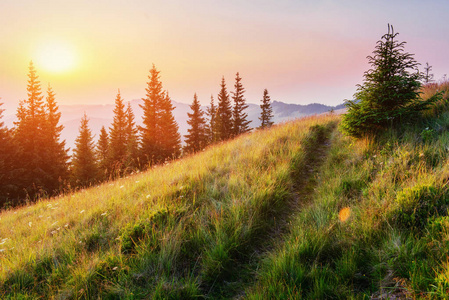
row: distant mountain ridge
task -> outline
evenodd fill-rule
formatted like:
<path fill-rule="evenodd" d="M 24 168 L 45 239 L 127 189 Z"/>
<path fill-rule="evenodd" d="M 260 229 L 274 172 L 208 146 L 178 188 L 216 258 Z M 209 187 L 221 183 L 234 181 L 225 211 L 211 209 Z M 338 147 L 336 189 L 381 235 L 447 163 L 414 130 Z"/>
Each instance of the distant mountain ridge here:
<path fill-rule="evenodd" d="M 86 113 L 89 119 L 89 127 L 97 139 L 102 126 L 108 129 L 111 125 L 113 118 L 113 114 L 114 104 L 96 105 L 82 104 L 84 105 L 60 105 L 61 118 L 60 123 L 65 127 L 60 137 L 66 140 L 67 146 L 73 149 L 76 138 L 78 134 L 78 129 L 82 116 Z M 298 118 L 301 118 L 309 115 L 325 113 L 331 110 L 338 110 L 344 108 L 344 104 L 333 106 L 315 103 L 305 105 L 295 104 L 290 104 L 278 101 L 272 101 L 273 115 L 273 122 L 279 123 Z M 179 131 L 182 137 L 182 139 L 187 132 L 188 127 L 187 122 L 188 117 L 187 114 L 190 110 L 190 104 L 173 101 L 175 108 L 173 114 L 179 126 Z M 255 128 L 261 125 L 259 119 L 261 111 L 260 106 L 256 104 L 248 103 L 248 107 L 246 111 L 249 120 L 251 120 L 250 127 Z M 143 110 L 138 106 L 144 102 L 140 99 L 135 99 L 130 101 L 135 117 L 136 124 L 141 126 L 142 122 Z M 4 120 L 8 128 L 12 128 L 16 116 L 12 114 L 8 114 Z M 204 111 L 207 106 L 202 106 Z"/>

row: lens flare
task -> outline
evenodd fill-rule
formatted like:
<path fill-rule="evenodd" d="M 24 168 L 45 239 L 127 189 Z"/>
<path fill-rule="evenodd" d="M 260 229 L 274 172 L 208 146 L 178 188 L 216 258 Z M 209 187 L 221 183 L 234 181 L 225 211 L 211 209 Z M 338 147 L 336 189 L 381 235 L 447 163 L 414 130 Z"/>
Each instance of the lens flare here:
<path fill-rule="evenodd" d="M 351 209 L 348 207 L 344 207 L 346 208 L 341 209 L 339 213 L 339 220 L 342 222 L 344 222 L 348 220 L 351 214 Z"/>

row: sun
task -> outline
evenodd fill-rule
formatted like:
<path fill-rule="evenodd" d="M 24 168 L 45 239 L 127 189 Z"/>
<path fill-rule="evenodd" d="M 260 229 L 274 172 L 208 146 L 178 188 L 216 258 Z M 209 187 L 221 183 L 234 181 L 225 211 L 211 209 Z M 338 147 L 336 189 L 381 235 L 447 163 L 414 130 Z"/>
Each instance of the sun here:
<path fill-rule="evenodd" d="M 72 70 L 76 67 L 77 60 L 75 52 L 73 48 L 68 44 L 60 42 L 52 42 L 41 45 L 38 49 L 36 55 L 36 64 L 41 68 L 49 72 L 56 73 L 63 73 L 68 72 Z"/>

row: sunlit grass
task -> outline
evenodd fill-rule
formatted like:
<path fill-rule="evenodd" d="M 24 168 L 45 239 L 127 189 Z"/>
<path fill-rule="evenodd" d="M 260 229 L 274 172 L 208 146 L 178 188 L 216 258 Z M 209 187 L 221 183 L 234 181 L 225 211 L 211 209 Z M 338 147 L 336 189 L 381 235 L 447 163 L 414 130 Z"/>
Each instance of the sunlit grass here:
<path fill-rule="evenodd" d="M 438 119 L 427 119 L 404 130 L 391 131 L 376 141 L 368 139 L 354 141 L 336 132 L 332 139 L 332 148 L 322 169 L 312 205 L 298 214 L 285 243 L 269 255 L 259 270 L 257 282 L 246 290 L 246 299 L 298 298 L 304 299 L 351 298 L 426 298 L 443 299 L 447 297 L 449 289 L 446 260 L 449 254 L 448 223 L 449 193 L 447 182 L 449 175 L 449 134 L 447 130 L 434 130 L 428 135 L 421 134 L 432 129 L 447 128 L 449 114 L 446 110 Z"/>
<path fill-rule="evenodd" d="M 269 228 L 271 219 L 290 197 L 292 167 L 301 167 L 302 144 L 312 134 L 310 127 L 319 124 L 329 124 L 337 117 L 325 116 L 310 118 L 278 126 L 270 130 L 258 131 L 210 148 L 203 152 L 145 172 L 53 199 L 40 201 L 32 205 L 1 212 L 0 239 L 0 288 L 2 297 L 13 295 L 78 298 L 121 297 L 133 295 L 138 298 L 155 297 L 189 298 L 213 292 L 224 281 L 235 276 L 231 271 L 236 262 L 249 255 L 252 241 Z"/>

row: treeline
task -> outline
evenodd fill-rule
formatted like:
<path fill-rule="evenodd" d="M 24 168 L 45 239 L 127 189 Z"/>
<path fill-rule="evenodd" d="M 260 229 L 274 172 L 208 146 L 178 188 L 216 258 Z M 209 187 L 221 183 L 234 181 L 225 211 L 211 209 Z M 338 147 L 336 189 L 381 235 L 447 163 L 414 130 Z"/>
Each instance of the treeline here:
<path fill-rule="evenodd" d="M 82 119 L 71 158 L 64 140 L 60 138 L 63 126 L 59 124 L 61 114 L 58 107 L 53 90 L 49 84 L 44 96 L 34 65 L 30 62 L 27 89 L 27 99 L 20 102 L 13 128 L 8 129 L 2 121 L 3 110 L 0 102 L 0 206 L 9 205 L 16 205 L 26 200 L 32 201 L 40 197 L 53 196 L 66 191 L 70 191 L 115 178 L 175 159 L 183 155 L 199 151 L 211 144 L 229 139 L 251 130 L 246 109 L 245 91 L 239 73 L 236 74 L 234 90 L 229 93 L 224 78 L 222 78 L 216 104 L 212 95 L 209 105 L 204 112 L 195 93 L 187 122 L 189 126 L 188 133 L 185 137 L 185 146 L 181 148 L 181 138 L 178 125 L 173 115 L 174 107 L 168 92 L 163 89 L 159 71 L 153 66 L 148 77 L 146 94 L 140 107 L 143 111 L 143 118 L 141 127 L 136 125 L 134 114 L 129 103 L 125 104 L 119 90 L 115 99 L 114 117 L 111 126 L 107 129 L 103 126 L 96 143 L 89 125 L 89 120 L 86 113 Z M 266 88 L 263 94 L 260 120 L 262 129 L 271 126 L 273 117 L 270 97 Z"/>

